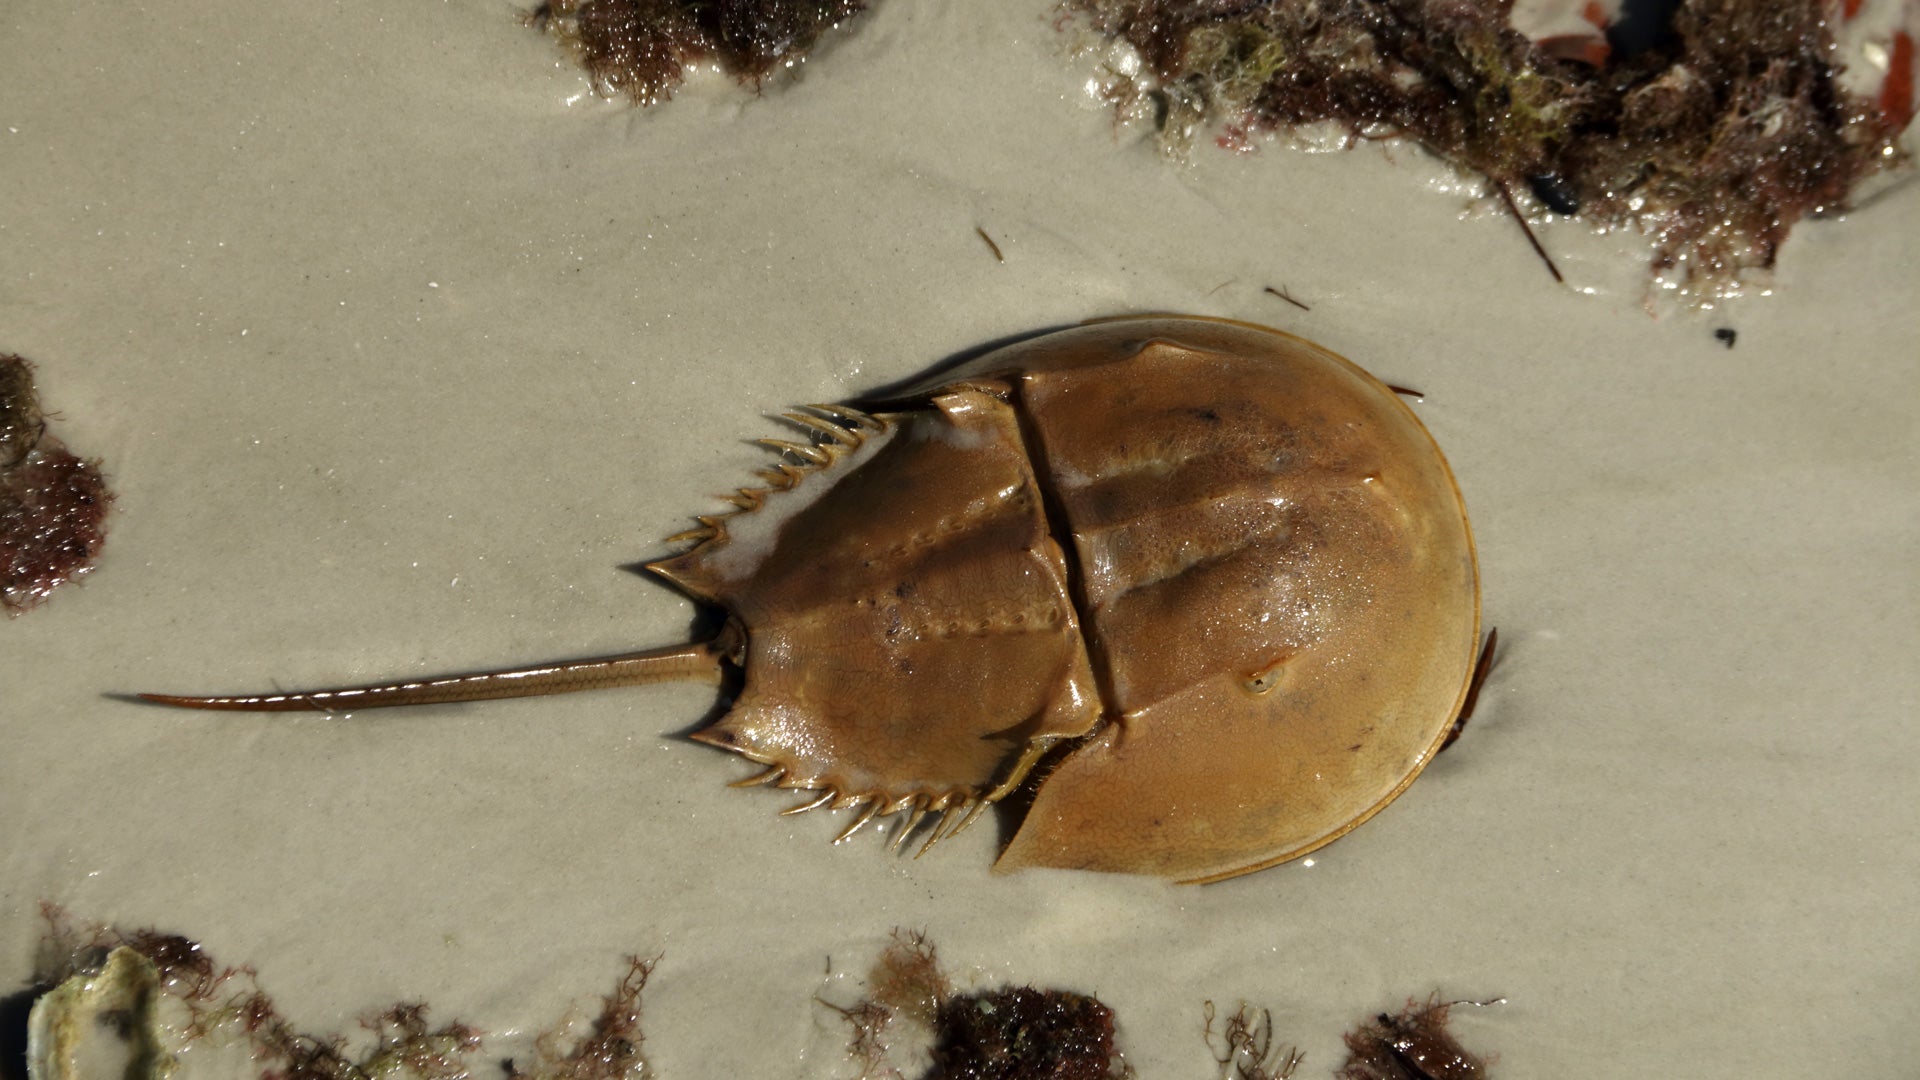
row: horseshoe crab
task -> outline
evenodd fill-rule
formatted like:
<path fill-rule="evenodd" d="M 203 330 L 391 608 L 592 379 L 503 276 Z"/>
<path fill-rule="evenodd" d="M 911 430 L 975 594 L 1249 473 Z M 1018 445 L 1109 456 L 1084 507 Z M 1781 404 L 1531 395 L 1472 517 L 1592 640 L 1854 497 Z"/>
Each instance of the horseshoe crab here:
<path fill-rule="evenodd" d="M 239 697 L 142 696 L 153 702 L 210 709 L 331 710 L 541 694 L 729 674 L 739 683 L 729 711 L 691 737 L 767 767 L 738 786 L 768 784 L 811 796 L 792 810 L 858 809 L 842 841 L 880 815 L 900 815 L 894 847 L 928 820 L 922 853 L 1019 789 L 1031 800 L 995 868 L 1068 867 L 1206 882 L 1254 871 L 1315 850 L 1366 820 L 1405 789 L 1446 741 L 1477 683 L 1478 577 L 1468 520 L 1450 469 L 1430 435 L 1390 387 L 1312 342 L 1251 324 L 1195 318 L 1116 318 L 1025 340 L 858 407 L 826 405 L 786 414 L 815 436 L 806 442 L 764 441 L 782 457 L 731 498 L 735 508 L 671 539 L 694 546 L 648 567 L 692 598 L 726 612 L 724 628 L 709 642 L 613 657 L 383 686 Z"/>

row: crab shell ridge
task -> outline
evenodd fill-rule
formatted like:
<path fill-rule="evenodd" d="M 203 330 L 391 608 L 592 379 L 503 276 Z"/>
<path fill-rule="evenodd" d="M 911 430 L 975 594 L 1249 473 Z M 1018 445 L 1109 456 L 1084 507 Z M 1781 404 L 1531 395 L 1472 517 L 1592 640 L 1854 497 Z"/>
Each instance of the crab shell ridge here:
<path fill-rule="evenodd" d="M 805 419 L 823 435 L 738 497 L 739 513 L 702 519 L 695 548 L 651 567 L 695 598 L 727 608 L 742 637 L 743 684 L 730 712 L 694 736 L 767 765 L 778 786 L 821 793 L 822 804 L 913 816 L 977 810 L 1028 784 L 1032 801 L 995 868 L 1066 867 L 1210 882 L 1304 855 L 1354 828 L 1403 791 L 1438 750 L 1468 689 L 1478 636 L 1478 578 L 1470 527 L 1452 474 L 1430 435 L 1395 393 L 1353 364 L 1300 338 L 1248 324 L 1189 318 L 1131 318 L 1092 323 L 1001 348 L 862 412 L 836 408 Z"/>

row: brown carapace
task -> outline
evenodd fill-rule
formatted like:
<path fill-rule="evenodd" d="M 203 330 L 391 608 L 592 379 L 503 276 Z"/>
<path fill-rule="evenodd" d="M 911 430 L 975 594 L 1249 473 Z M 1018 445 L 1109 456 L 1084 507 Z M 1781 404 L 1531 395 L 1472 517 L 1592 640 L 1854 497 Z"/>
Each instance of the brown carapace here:
<path fill-rule="evenodd" d="M 620 657 L 377 687 L 245 697 L 143 696 L 168 704 L 220 709 L 329 710 L 526 695 L 739 673 L 732 709 L 692 737 L 767 766 L 747 781 L 810 793 L 802 806 L 858 810 L 843 839 L 880 815 L 899 815 L 894 845 L 924 826 L 923 851 L 1020 788 L 1028 806 L 996 868 L 1067 867 L 1209 882 L 1290 860 L 1343 835 L 1401 793 L 1445 742 L 1473 681 L 1478 630 L 1478 573 L 1466 514 L 1449 468 L 1428 432 L 1391 389 L 1346 360 L 1291 335 L 1243 323 L 1168 317 L 1104 320 L 1012 344 L 879 400 L 789 414 L 817 436 L 806 443 L 771 443 L 782 459 L 720 514 L 677 538 L 695 546 L 649 567 L 693 598 L 725 611 L 724 629 L 711 642 Z"/>

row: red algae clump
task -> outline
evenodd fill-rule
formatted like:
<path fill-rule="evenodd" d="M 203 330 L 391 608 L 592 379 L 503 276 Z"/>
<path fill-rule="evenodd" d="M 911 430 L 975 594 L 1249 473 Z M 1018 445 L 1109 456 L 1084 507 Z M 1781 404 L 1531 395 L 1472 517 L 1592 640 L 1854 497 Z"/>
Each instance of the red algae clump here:
<path fill-rule="evenodd" d="M 1398 1015 L 1380 1014 L 1343 1036 L 1350 1055 L 1336 1075 L 1336 1080 L 1484 1080 L 1488 1075 L 1486 1061 L 1464 1049 L 1447 1028 L 1451 1006 L 1465 1004 L 1492 1004 L 1476 1002 L 1443 1002 L 1433 998 L 1422 1004 L 1410 1002 Z"/>
<path fill-rule="evenodd" d="M 1017 987 L 951 997 L 942 1003 L 938 1017 L 934 1064 L 926 1080 L 1107 1080 L 1128 1075 L 1116 1056 L 1113 1011 L 1093 997 L 1065 991 Z"/>
<path fill-rule="evenodd" d="M 1219 127 L 1223 144 L 1245 146 L 1247 135 L 1330 123 L 1353 139 L 1404 137 L 1488 181 L 1506 201 L 1531 192 L 1540 211 L 1576 216 L 1600 229 L 1632 225 L 1653 238 L 1653 279 L 1699 303 L 1737 291 L 1742 273 L 1770 268 L 1791 227 L 1805 216 L 1842 208 L 1858 181 L 1901 159 L 1894 142 L 1911 117 L 1911 45 L 1894 40 L 1894 68 L 1876 99 L 1843 89 L 1827 6 L 1819 0 L 1679 0 L 1669 24 L 1637 48 L 1613 47 L 1599 24 L 1592 35 L 1533 40 L 1510 25 L 1511 0 L 1258 0 L 1227 4 L 1158 0 L 1063 0 L 1063 8 L 1105 39 L 1128 42 L 1140 56 L 1140 69 L 1112 76 L 1105 92 L 1128 116 L 1151 107 L 1167 146 L 1181 150 L 1203 127 Z"/>
<path fill-rule="evenodd" d="M 597 91 L 609 97 L 623 95 L 644 106 L 670 98 L 691 67 L 711 62 L 742 83 L 758 87 L 778 69 L 800 62 L 825 33 L 864 11 L 866 0 L 547 0 L 531 13 L 530 22 L 554 35 L 589 73 Z"/>
<path fill-rule="evenodd" d="M 112 499 L 97 462 L 77 457 L 51 434 L 34 389 L 31 364 L 20 356 L 0 354 L 0 609 L 14 616 L 45 602 L 55 588 L 88 572 L 104 540 L 104 519 Z"/>
<path fill-rule="evenodd" d="M 847 1054 L 860 1068 L 862 1080 L 904 1080 L 906 1073 L 889 1057 L 901 1025 L 930 1040 L 930 1063 L 920 1080 L 1119 1080 L 1133 1076 L 1116 1047 L 1113 1010 L 1091 996 L 1061 990 L 1011 987 L 966 993 L 955 992 L 939 965 L 936 952 L 924 934 L 898 930 L 868 977 L 868 997 L 847 1008 L 822 1002 L 842 1016 L 852 1029 Z"/>
<path fill-rule="evenodd" d="M 430 1024 L 428 1005 L 402 1002 L 361 1018 L 362 1036 L 351 1041 L 346 1033 L 311 1034 L 294 1028 L 259 985 L 253 968 L 220 965 L 193 939 L 152 930 L 122 932 L 103 925 L 77 925 L 55 904 L 41 905 L 49 929 L 40 946 L 34 981 L 42 993 L 29 1020 L 32 1080 L 77 1080 L 76 1048 L 82 1043 L 117 1040 L 130 1050 L 126 1080 L 163 1080 L 178 1073 L 183 1056 L 196 1045 L 245 1047 L 258 1080 L 471 1080 L 478 1075 L 495 1075 L 494 1062 L 481 1059 L 482 1034 L 463 1023 Z M 643 1080 L 653 1074 L 641 1054 L 640 997 L 655 962 L 629 956 L 627 970 L 598 1012 L 587 1035 L 565 1049 L 566 1022 L 538 1035 L 524 1067 L 510 1059 L 498 1065 L 506 1080 Z"/>
<path fill-rule="evenodd" d="M 641 1053 L 644 1037 L 640 1028 L 640 996 L 658 960 L 629 956 L 627 971 L 612 993 L 603 998 L 601 1012 L 593 1021 L 591 1033 L 569 1050 L 559 1048 L 559 1029 L 550 1030 L 536 1039 L 534 1060 L 527 1068 L 508 1062 L 509 1080 L 638 1080 L 653 1075 Z"/>

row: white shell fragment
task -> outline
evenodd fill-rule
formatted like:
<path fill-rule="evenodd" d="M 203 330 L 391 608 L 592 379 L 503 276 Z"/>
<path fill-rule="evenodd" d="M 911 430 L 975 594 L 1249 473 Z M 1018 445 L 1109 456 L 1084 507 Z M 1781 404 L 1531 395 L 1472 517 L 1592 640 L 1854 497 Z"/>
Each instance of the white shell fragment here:
<path fill-rule="evenodd" d="M 27 1056 L 28 1080 L 163 1080 L 174 1075 L 180 1065 L 159 1018 L 165 996 L 161 976 L 154 962 L 134 949 L 122 947 L 111 950 L 100 970 L 75 974 L 37 1000 L 29 1015 Z"/>

